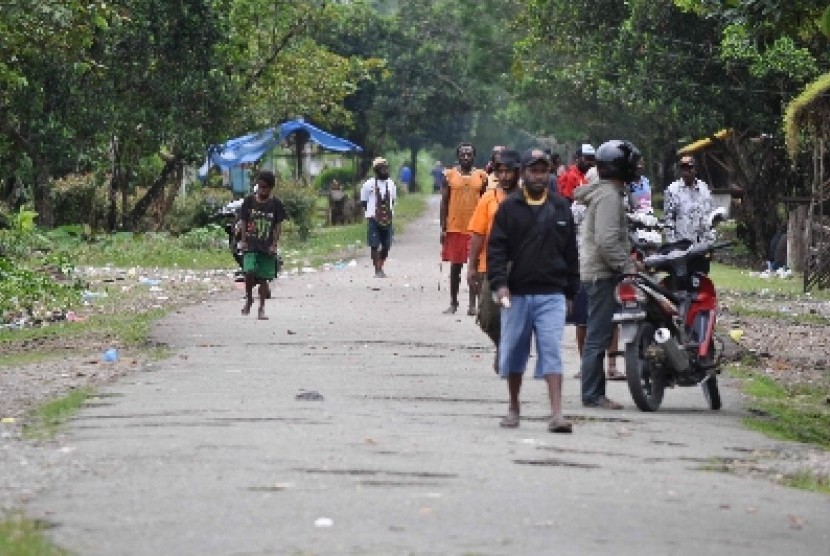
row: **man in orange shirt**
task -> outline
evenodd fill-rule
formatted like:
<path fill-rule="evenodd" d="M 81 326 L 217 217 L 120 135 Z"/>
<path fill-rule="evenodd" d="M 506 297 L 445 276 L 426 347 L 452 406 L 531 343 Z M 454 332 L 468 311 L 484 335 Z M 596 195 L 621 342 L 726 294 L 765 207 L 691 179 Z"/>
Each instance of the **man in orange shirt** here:
<path fill-rule="evenodd" d="M 468 225 L 478 202 L 487 185 L 488 177 L 485 171 L 473 167 L 475 152 L 474 146 L 468 143 L 461 143 L 456 149 L 458 165 L 446 171 L 444 175 L 440 211 L 440 219 L 441 231 L 440 240 L 442 247 L 441 255 L 444 262 L 450 262 L 450 290 L 451 304 L 444 314 L 454 314 L 457 310 L 462 267 L 468 260 L 470 235 L 468 231 Z M 476 314 L 476 293 L 471 290 L 469 294 L 469 305 L 467 314 L 472 316 Z"/>
<path fill-rule="evenodd" d="M 494 301 L 486 277 L 486 247 L 495 214 L 501 202 L 510 194 L 517 189 L 520 175 L 520 155 L 517 151 L 505 149 L 494 155 L 493 166 L 493 174 L 497 178 L 498 188 L 488 189 L 480 199 L 470 221 L 468 230 L 471 234 L 470 249 L 467 272 L 467 280 L 471 291 L 479 293 L 477 323 L 497 347 L 493 368 L 498 373 L 498 349 L 500 338 L 500 308 Z"/>
<path fill-rule="evenodd" d="M 575 163 L 567 169 L 568 170 L 557 179 L 559 194 L 570 201 L 573 201 L 573 191 L 578 187 L 588 183 L 585 175 L 588 170 L 595 165 L 595 150 L 592 145 L 587 143 L 582 145 L 576 155 Z"/>

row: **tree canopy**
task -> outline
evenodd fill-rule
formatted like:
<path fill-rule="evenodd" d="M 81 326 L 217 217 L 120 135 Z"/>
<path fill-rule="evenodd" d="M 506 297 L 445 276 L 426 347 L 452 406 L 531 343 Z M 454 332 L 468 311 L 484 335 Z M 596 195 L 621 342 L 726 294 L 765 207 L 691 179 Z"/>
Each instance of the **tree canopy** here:
<path fill-rule="evenodd" d="M 110 227 L 134 225 L 157 192 L 186 164 L 200 162 L 207 145 L 300 116 L 365 146 L 368 155 L 392 148 L 411 150 L 452 148 L 459 140 L 472 140 L 483 152 L 497 142 L 522 147 L 533 143 L 568 148 L 586 140 L 598 143 L 613 136 L 631 139 L 641 147 L 658 182 L 667 180 L 678 146 L 728 127 L 737 131 L 724 146 L 731 159 L 733 180 L 765 201 L 749 212 L 747 226 L 759 247 L 775 223 L 757 225 L 764 213 L 774 212 L 782 196 L 798 194 L 808 182 L 788 160 L 781 131 L 784 107 L 830 66 L 825 29 L 830 28 L 827 4 L 816 0 L 755 0 L 742 2 L 699 0 L 548 0 L 459 2 L 447 0 L 180 0 L 120 0 L 98 3 L 19 0 L 0 4 L 0 173 L 6 194 L 12 181 L 25 183 L 43 224 L 49 225 L 50 181 L 74 172 L 93 172 L 109 187 L 111 203 Z M 118 224 L 113 211 L 120 193 L 123 213 Z"/>

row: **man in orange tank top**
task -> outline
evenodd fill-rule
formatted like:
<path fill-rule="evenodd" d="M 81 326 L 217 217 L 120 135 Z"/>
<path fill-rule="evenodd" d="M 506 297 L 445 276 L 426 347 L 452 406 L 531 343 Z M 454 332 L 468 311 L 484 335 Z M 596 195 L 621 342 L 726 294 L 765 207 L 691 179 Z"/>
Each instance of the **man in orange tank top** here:
<path fill-rule="evenodd" d="M 520 154 L 513 150 L 503 148 L 494 155 L 492 164 L 497 184 L 496 189 L 489 189 L 483 194 L 476 207 L 468 228 L 471 234 L 470 249 L 467 271 L 467 281 L 471 291 L 478 292 L 478 315 L 476 320 L 481 328 L 492 340 L 496 348 L 496 354 L 493 367 L 498 373 L 498 348 L 501 336 L 500 313 L 500 306 L 495 303 L 487 281 L 486 266 L 486 255 L 487 245 L 495 214 L 501 202 L 518 188 L 520 176 Z"/>
<path fill-rule="evenodd" d="M 488 176 L 483 170 L 474 168 L 475 150 L 474 146 L 468 143 L 461 143 L 456 149 L 458 165 L 444 172 L 440 212 L 441 233 L 440 237 L 442 261 L 450 262 L 450 305 L 444 314 L 454 314 L 457 310 L 462 267 L 468 261 L 470 234 L 468 230 L 469 223 L 479 199 L 487 186 Z M 476 312 L 476 292 L 470 290 L 469 295 L 468 315 L 474 316 Z"/>

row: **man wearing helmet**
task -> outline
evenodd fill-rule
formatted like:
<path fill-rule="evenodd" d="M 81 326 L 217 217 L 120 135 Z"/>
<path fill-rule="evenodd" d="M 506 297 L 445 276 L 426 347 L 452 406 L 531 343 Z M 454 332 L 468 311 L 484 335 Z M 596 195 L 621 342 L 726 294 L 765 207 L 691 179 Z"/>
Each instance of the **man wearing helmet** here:
<path fill-rule="evenodd" d="M 500 321 L 499 308 L 493 300 L 486 277 L 486 247 L 496 211 L 503 200 L 517 189 L 520 176 L 520 157 L 518 152 L 503 147 L 493 155 L 492 170 L 497 185 L 495 189 L 488 189 L 480 199 L 470 220 L 468 229 L 471 234 L 470 249 L 467 272 L 467 280 L 470 291 L 479 292 L 477 322 L 484 332 L 489 336 L 496 346 L 494 369 L 498 373 L 498 347 L 500 339 Z"/>
<path fill-rule="evenodd" d="M 575 189 L 574 199 L 587 207 L 582 225 L 582 249 L 580 253 L 580 274 L 583 287 L 588 296 L 588 313 L 586 335 L 581 364 L 581 398 L 584 406 L 608 409 L 622 409 L 622 405 L 608 398 L 605 391 L 606 379 L 603 367 L 603 360 L 614 330 L 613 315 L 616 308 L 614 289 L 621 273 L 635 271 L 635 266 L 630 254 L 625 208 L 626 184 L 635 178 L 641 152 L 629 141 L 612 140 L 604 143 L 596 151 L 596 164 L 600 181 Z"/>

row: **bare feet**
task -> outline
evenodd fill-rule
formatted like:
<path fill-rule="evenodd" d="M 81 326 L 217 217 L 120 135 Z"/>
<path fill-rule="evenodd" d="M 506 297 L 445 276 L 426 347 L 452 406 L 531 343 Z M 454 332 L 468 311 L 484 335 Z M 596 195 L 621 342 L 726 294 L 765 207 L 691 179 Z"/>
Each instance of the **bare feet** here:
<path fill-rule="evenodd" d="M 249 315 L 253 303 L 253 299 L 251 298 L 247 298 L 245 304 L 241 310 L 241 314 L 245 316 Z"/>

